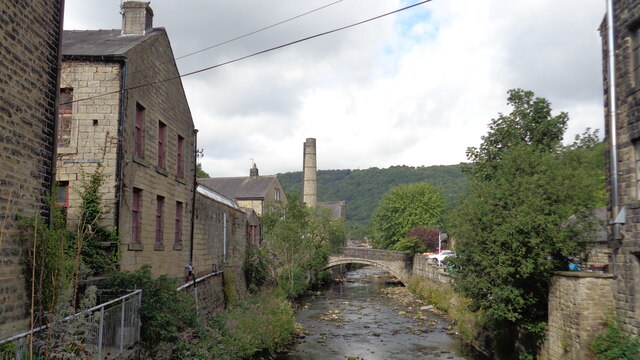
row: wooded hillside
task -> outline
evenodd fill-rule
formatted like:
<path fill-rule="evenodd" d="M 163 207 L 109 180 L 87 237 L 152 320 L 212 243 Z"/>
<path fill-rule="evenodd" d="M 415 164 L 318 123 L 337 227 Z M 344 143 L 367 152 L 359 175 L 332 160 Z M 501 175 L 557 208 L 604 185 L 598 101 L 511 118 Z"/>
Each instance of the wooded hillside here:
<path fill-rule="evenodd" d="M 332 201 L 345 200 L 347 204 L 346 214 L 351 239 L 361 239 L 365 234 L 365 228 L 370 222 L 371 215 L 376 208 L 381 197 L 394 185 L 422 182 L 426 182 L 440 190 L 444 197 L 448 206 L 452 207 L 458 198 L 465 192 L 467 187 L 464 174 L 462 174 L 460 165 L 442 166 L 417 167 L 405 166 L 393 166 L 385 169 L 375 168 L 360 170 L 319 170 L 317 174 L 318 180 L 318 201 Z M 287 194 L 301 193 L 302 185 L 302 172 L 290 172 L 277 175 Z"/>

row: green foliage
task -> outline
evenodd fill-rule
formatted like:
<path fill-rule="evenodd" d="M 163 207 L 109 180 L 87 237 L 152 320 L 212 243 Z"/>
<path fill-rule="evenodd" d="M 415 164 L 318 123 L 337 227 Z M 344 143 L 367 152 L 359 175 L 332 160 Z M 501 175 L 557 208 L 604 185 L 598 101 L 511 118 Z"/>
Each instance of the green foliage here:
<path fill-rule="evenodd" d="M 343 221 L 331 221 L 327 209 L 317 207 L 309 208 L 295 194 L 290 196 L 287 205 L 283 208 L 280 202 L 269 204 L 267 210 L 261 217 L 264 235 L 270 250 L 273 255 L 277 282 L 289 297 L 295 297 L 307 288 L 309 280 L 327 264 L 329 254 L 339 250 L 346 241 L 346 232 Z"/>
<path fill-rule="evenodd" d="M 243 268 L 246 283 L 250 292 L 254 293 L 258 292 L 261 287 L 267 283 L 271 274 L 270 269 L 272 265 L 271 256 L 267 247 L 262 245 L 257 246 L 251 246 L 247 247 L 247 256 Z"/>
<path fill-rule="evenodd" d="M 410 231 L 419 226 L 435 227 L 441 220 L 441 216 L 445 206 L 444 199 L 438 190 L 426 183 L 416 183 L 414 184 L 400 185 L 393 188 L 383 197 L 373 215 L 372 221 L 373 235 L 373 244 L 374 248 L 408 251 L 416 251 L 420 250 L 417 243 L 407 236 Z"/>
<path fill-rule="evenodd" d="M 591 350 L 598 360 L 634 360 L 640 358 L 640 343 L 639 339 L 628 334 L 622 331 L 616 317 L 611 314 L 606 320 L 605 330 L 602 334 L 598 335 L 590 347 Z"/>
<path fill-rule="evenodd" d="M 346 200 L 346 218 L 350 239 L 362 239 L 370 233 L 367 229 L 371 221 L 371 216 L 383 195 L 396 185 L 425 182 L 430 184 L 441 191 L 448 206 L 452 207 L 467 188 L 465 175 L 461 171 L 461 165 L 449 165 L 445 166 L 414 167 L 408 166 L 393 166 L 385 169 L 373 168 L 358 170 L 319 170 L 317 175 L 318 183 L 318 201 L 329 201 Z M 302 172 L 292 172 L 277 175 L 287 194 L 299 194 L 302 187 Z"/>
<path fill-rule="evenodd" d="M 103 288 L 121 291 L 125 290 L 142 289 L 142 301 L 140 311 L 142 325 L 141 332 L 141 339 L 146 349 L 152 349 L 160 343 L 165 342 L 176 342 L 179 338 L 179 333 L 197 324 L 197 313 L 193 299 L 184 293 L 175 290 L 178 286 L 177 282 L 164 276 L 153 278 L 149 266 L 145 266 L 134 272 L 126 272 L 116 273 L 101 284 Z"/>
<path fill-rule="evenodd" d="M 235 286 L 236 282 L 234 272 L 228 271 L 223 274 L 223 289 L 226 307 L 233 307 L 237 305 L 239 300 L 239 297 Z"/>
<path fill-rule="evenodd" d="M 80 248 L 81 260 L 81 265 L 84 270 L 85 275 L 109 274 L 115 272 L 118 259 L 117 247 L 118 239 L 116 231 L 108 228 L 99 224 L 99 221 L 104 211 L 102 201 L 102 196 L 100 189 L 104 183 L 105 177 L 103 169 L 99 166 L 88 178 L 84 172 L 81 185 L 80 194 L 82 201 L 79 229 L 75 238 L 70 238 L 69 248 Z"/>
<path fill-rule="evenodd" d="M 54 313 L 61 295 L 65 289 L 69 288 L 72 271 L 72 262 L 65 249 L 66 239 L 70 236 L 70 232 L 66 229 L 61 209 L 54 204 L 53 200 L 48 198 L 51 219 L 51 224 L 45 224 L 41 217 L 29 218 L 18 216 L 21 221 L 21 237 L 26 248 L 25 265 L 25 277 L 27 281 L 27 288 L 31 289 L 33 284 L 35 307 L 36 314 Z"/>
<path fill-rule="evenodd" d="M 543 338 L 547 309 L 548 284 L 554 271 L 565 269 L 571 258 L 579 257 L 593 236 L 593 223 L 590 219 L 592 209 L 601 203 L 604 185 L 600 180 L 604 169 L 604 158 L 598 160 L 592 155 L 599 151 L 588 138 L 568 147 L 561 146 L 562 136 L 566 127 L 567 114 L 552 116 L 550 105 L 545 99 L 537 98 L 530 91 L 510 90 L 508 101 L 514 111 L 491 121 L 489 134 L 483 137 L 482 146 L 468 149 L 468 157 L 475 163 L 465 169 L 469 176 L 471 186 L 467 195 L 451 215 L 450 223 L 456 242 L 457 257 L 451 260 L 456 269 L 455 287 L 472 300 L 473 310 L 482 309 L 491 319 L 518 325 L 539 342 Z"/>
<path fill-rule="evenodd" d="M 201 163 L 197 163 L 196 168 L 197 173 L 196 177 L 199 178 L 210 178 L 210 176 L 207 172 L 202 169 L 202 167 Z"/>
<path fill-rule="evenodd" d="M 198 331 L 190 342 L 181 344 L 178 348 L 173 358 L 186 360 L 199 359 L 251 359 L 260 354 L 267 358 L 271 358 L 282 347 L 290 342 L 296 332 L 294 314 L 291 305 L 283 296 L 279 296 L 272 293 L 262 293 L 253 295 L 240 305 L 214 317 Z"/>

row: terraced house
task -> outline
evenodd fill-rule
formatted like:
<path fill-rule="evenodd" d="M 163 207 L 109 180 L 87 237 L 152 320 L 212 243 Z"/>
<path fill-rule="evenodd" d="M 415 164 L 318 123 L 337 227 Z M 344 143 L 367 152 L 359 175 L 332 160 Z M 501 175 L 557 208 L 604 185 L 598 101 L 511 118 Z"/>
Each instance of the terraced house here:
<path fill-rule="evenodd" d="M 0 339 L 27 330 L 29 326 L 29 317 L 27 311 L 30 301 L 27 291 L 22 262 L 26 249 L 20 237 L 20 227 L 15 215 L 19 214 L 28 217 L 40 217 L 44 222 L 48 219 L 46 197 L 52 189 L 54 176 L 56 103 L 60 35 L 62 27 L 63 0 L 6 1 L 0 1 L 0 230 Z"/>
<path fill-rule="evenodd" d="M 192 238 L 192 217 L 195 192 L 195 155 L 196 131 L 176 65 L 167 33 L 164 28 L 153 28 L 153 12 L 147 2 L 127 1 L 122 4 L 122 29 L 108 30 L 64 31 L 62 72 L 60 86 L 61 105 L 59 111 L 57 177 L 59 187 L 58 202 L 66 207 L 68 221 L 77 220 L 81 203 L 78 190 L 84 174 L 90 174 L 100 167 L 104 173 L 106 180 L 101 190 L 105 205 L 101 225 L 116 227 L 119 234 L 120 270 L 134 270 L 143 265 L 151 265 L 153 273 L 179 277 L 183 275 L 185 264 L 189 264 Z"/>

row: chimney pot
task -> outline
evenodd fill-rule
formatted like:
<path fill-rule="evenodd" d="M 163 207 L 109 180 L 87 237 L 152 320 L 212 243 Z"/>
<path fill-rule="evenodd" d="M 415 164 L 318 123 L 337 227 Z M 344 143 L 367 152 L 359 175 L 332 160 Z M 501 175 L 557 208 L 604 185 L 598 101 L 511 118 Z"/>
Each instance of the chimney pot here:
<path fill-rule="evenodd" d="M 122 35 L 143 35 L 152 30 L 153 28 L 153 12 L 150 6 L 149 7 L 150 2 L 138 1 L 127 1 L 122 4 Z"/>
<path fill-rule="evenodd" d="M 252 168 L 250 170 L 250 176 L 251 178 L 260 176 L 259 175 L 259 172 L 257 167 L 255 163 L 254 163 Z"/>

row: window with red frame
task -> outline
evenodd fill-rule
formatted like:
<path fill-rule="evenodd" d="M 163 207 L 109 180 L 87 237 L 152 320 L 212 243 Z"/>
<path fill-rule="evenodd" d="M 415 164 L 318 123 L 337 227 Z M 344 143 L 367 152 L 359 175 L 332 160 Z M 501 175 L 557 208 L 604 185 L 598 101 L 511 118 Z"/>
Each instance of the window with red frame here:
<path fill-rule="evenodd" d="M 143 158 L 144 156 L 144 132 L 145 112 L 145 108 L 137 102 L 136 107 L 136 117 L 135 122 L 134 141 L 135 145 L 134 154 L 136 157 Z"/>
<path fill-rule="evenodd" d="M 166 126 L 163 122 L 158 122 L 158 151 L 157 166 L 162 169 L 165 169 L 165 156 L 166 134 Z"/>
<path fill-rule="evenodd" d="M 183 203 L 181 202 L 176 202 L 175 233 L 175 242 L 176 246 L 181 244 L 182 236 L 182 225 L 183 207 Z"/>
<path fill-rule="evenodd" d="M 141 243 L 141 211 L 142 193 L 142 189 L 133 188 L 133 199 L 131 216 L 132 222 L 132 237 L 131 241 L 134 243 Z"/>
<path fill-rule="evenodd" d="M 183 146 L 184 148 L 184 139 L 182 136 L 178 135 L 177 150 L 177 169 L 176 176 L 180 178 L 184 178 Z"/>
<path fill-rule="evenodd" d="M 156 244 L 162 244 L 163 242 L 163 215 L 164 201 L 164 197 L 160 196 L 157 196 L 156 219 L 156 229 L 155 227 L 156 235 L 155 240 Z"/>

